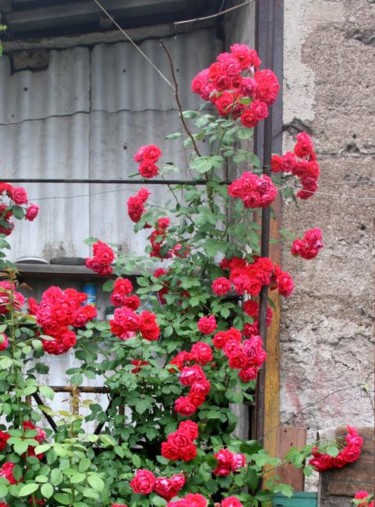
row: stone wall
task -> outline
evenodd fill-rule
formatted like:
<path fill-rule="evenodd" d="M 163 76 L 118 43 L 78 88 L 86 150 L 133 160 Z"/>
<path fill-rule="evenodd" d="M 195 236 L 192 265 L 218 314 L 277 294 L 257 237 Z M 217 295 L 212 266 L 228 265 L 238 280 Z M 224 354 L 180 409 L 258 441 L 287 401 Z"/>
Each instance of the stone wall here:
<path fill-rule="evenodd" d="M 375 134 L 374 77 L 375 5 L 367 0 L 341 1 L 307 0 L 285 0 L 285 63 L 284 104 L 285 150 L 292 146 L 292 135 L 302 125 L 313 135 L 322 171 L 319 191 L 313 199 L 301 203 L 300 211 L 291 203 L 284 204 L 282 225 L 300 233 L 314 225 L 323 229 L 325 247 L 315 261 L 294 260 L 285 248 L 283 265 L 295 275 L 296 293 L 284 304 L 282 335 L 282 409 L 285 415 L 291 415 L 307 403 L 317 402 L 323 397 L 333 393 L 317 406 L 299 416 L 300 422 L 317 429 L 345 423 L 371 426 L 373 419 L 371 404 L 363 387 L 366 383 L 373 389 L 373 377 L 368 377 L 374 371 L 373 312 L 374 290 L 372 244 L 375 196 Z M 354 388 L 344 390 L 347 385 Z"/>
<path fill-rule="evenodd" d="M 292 258 L 285 246 L 283 254 L 283 266 L 294 275 L 296 289 L 293 296 L 283 304 L 281 340 L 281 419 L 293 424 L 307 426 L 312 439 L 319 430 L 348 424 L 373 427 L 374 343 L 373 329 L 374 289 L 372 245 L 375 198 L 375 105 L 374 100 L 375 4 L 368 0 L 285 0 L 284 91 L 284 152 L 293 146 L 292 135 L 305 128 L 313 137 L 321 167 L 320 189 L 313 199 L 301 203 L 299 211 L 292 202 L 283 205 L 283 227 L 301 233 L 310 227 L 320 227 L 323 231 L 325 247 L 316 260 L 308 261 Z"/>

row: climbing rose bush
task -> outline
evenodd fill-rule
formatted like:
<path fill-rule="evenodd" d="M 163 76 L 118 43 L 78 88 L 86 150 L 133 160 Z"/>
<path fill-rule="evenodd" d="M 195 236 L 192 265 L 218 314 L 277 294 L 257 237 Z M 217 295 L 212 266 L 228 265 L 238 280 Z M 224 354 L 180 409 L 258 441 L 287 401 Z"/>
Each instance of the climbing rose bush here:
<path fill-rule="evenodd" d="M 220 54 L 215 62 L 192 79 L 192 90 L 206 102 L 200 110 L 181 112 L 185 131 L 170 134 L 166 142 L 178 142 L 177 151 L 184 149 L 187 166 L 181 169 L 192 175 L 192 182 L 168 188 L 171 198 L 168 204 L 157 202 L 147 187 L 148 180 L 179 169 L 169 162 L 163 165 L 163 152 L 155 143 L 133 148 L 136 173 L 143 180 L 138 191 L 130 196 L 120 212 L 134 224 L 134 232 L 148 236 L 144 256 L 133 256 L 96 237 L 87 240 L 93 251 L 85 266 L 106 279 L 103 286 L 114 309 L 111 321 L 98 321 L 95 307 L 88 304 L 86 295 L 72 288 L 49 287 L 38 299 L 24 297 L 14 268 L 1 252 L 1 270 L 8 270 L 9 280 L 0 282 L 0 495 L 3 505 L 18 507 L 42 505 L 54 506 L 169 507 L 255 507 L 271 499 L 275 492 L 291 495 L 291 488 L 272 477 L 262 482 L 266 468 L 279 466 L 282 461 L 267 454 L 259 442 L 235 435 L 238 419 L 232 404 L 242 405 L 243 417 L 254 400 L 257 377 L 267 358 L 259 321 L 261 289 L 268 288 L 270 296 L 292 297 L 294 286 L 292 275 L 260 252 L 258 223 L 252 213 L 272 205 L 281 189 L 286 198 L 297 197 L 305 200 L 315 192 L 320 171 L 310 136 L 299 133 L 293 152 L 273 155 L 267 175 L 248 146 L 255 126 L 268 115 L 280 88 L 274 72 L 262 68 L 256 51 L 241 44 L 233 44 L 229 52 Z M 4 183 L 0 190 L 0 247 L 7 248 L 6 236 L 13 230 L 12 218 L 34 220 L 39 208 L 29 203 L 25 190 Z M 54 391 L 46 385 L 47 355 L 75 355 L 74 365 L 66 370 L 71 397 L 72 411 L 51 409 Z M 293 255 L 311 259 L 323 248 L 321 230 L 314 227 L 291 245 Z M 351 427 L 344 448 L 336 453 L 335 462 L 351 462 L 358 458 L 362 440 Z M 107 393 L 101 400 L 79 397 L 79 387 L 93 380 L 104 384 Z M 312 445 L 301 450 L 291 449 L 288 460 L 301 468 L 304 458 L 312 454 Z M 304 468 L 307 474 L 324 461 L 324 449 L 314 447 L 312 462 Z M 225 168 L 236 167 L 241 174 L 227 182 Z M 267 308 L 266 326 L 272 323 L 272 308 Z"/>

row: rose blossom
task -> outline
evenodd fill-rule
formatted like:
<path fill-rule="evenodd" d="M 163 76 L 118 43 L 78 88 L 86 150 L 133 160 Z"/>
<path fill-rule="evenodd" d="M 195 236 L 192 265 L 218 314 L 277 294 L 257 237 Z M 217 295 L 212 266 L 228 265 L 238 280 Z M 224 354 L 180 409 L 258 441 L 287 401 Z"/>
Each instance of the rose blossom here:
<path fill-rule="evenodd" d="M 232 497 L 228 497 L 221 502 L 221 507 L 243 507 L 243 505 L 236 497 L 230 496 Z"/>
<path fill-rule="evenodd" d="M 30 204 L 26 211 L 25 218 L 25 219 L 29 221 L 33 221 L 37 216 L 39 211 L 39 206 L 35 204 Z"/>
<path fill-rule="evenodd" d="M 215 316 L 211 315 L 212 316 L 205 317 L 201 317 L 198 322 L 198 330 L 202 333 L 206 335 L 211 334 L 214 332 L 217 326 Z"/>
<path fill-rule="evenodd" d="M 130 483 L 130 487 L 131 487 L 134 493 L 146 495 L 152 492 L 155 485 L 156 480 L 154 474 L 148 470 L 144 469 L 139 469 L 136 473 L 134 477 Z"/>

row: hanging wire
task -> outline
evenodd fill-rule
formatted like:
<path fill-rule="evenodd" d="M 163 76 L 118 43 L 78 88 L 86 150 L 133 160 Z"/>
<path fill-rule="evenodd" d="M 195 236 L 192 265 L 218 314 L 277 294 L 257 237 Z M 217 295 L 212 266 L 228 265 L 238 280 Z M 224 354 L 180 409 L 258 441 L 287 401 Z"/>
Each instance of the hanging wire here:
<path fill-rule="evenodd" d="M 189 23 L 193 22 L 209 20 L 235 10 L 255 2 L 254 1 L 256 0 L 246 0 L 246 1 L 236 6 L 229 8 L 225 10 L 221 10 L 223 6 L 224 2 L 223 2 L 222 6 L 219 11 L 215 14 L 207 16 L 195 18 L 187 20 L 180 21 L 174 22 L 174 25 L 180 25 Z"/>
<path fill-rule="evenodd" d="M 154 69 L 167 84 L 174 90 L 174 86 L 163 73 L 152 61 L 141 49 L 133 40 L 128 34 L 115 20 L 111 15 L 98 0 L 93 0 L 111 21 L 120 31 L 124 36 L 142 56 Z"/>

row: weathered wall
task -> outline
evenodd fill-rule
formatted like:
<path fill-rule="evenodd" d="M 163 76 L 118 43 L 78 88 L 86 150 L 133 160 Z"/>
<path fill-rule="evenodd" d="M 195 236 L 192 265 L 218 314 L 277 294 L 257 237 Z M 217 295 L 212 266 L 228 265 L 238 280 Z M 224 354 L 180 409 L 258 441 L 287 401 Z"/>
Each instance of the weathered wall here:
<path fill-rule="evenodd" d="M 165 136 L 181 128 L 172 87 L 167 84 L 146 60 L 128 41 L 95 44 L 91 47 L 74 47 L 60 50 L 52 49 L 44 52 L 44 67 L 35 71 L 28 68 L 35 60 L 32 53 L 27 54 L 21 71 L 13 72 L 15 60 L 20 65 L 20 55 L 10 54 L 0 59 L 0 150 L 2 178 L 128 179 L 138 169 L 132 157 L 140 145 L 154 143 L 163 145 L 163 162 L 172 161 L 184 170 L 185 164 L 184 150 L 178 142 L 164 142 Z M 11 237 L 13 259 L 23 256 L 39 256 L 49 260 L 54 257 L 69 256 L 88 256 L 89 250 L 82 240 L 90 236 L 121 245 L 124 251 L 138 254 L 143 251 L 146 235 L 135 236 L 126 232 L 133 229 L 125 209 L 126 199 L 140 188 L 134 185 L 81 185 L 63 184 L 57 185 L 41 183 L 26 185 L 30 198 L 42 207 L 38 220 L 32 223 L 18 223 Z M 199 104 L 199 99 L 190 92 L 190 81 L 197 72 L 208 64 L 221 49 L 222 43 L 216 37 L 215 29 L 206 28 L 165 38 L 165 42 L 172 55 L 180 88 L 180 98 L 185 109 L 192 109 Z M 143 40 L 138 43 L 143 51 L 165 75 L 170 77 L 169 63 L 158 38 L 154 38 L 154 27 L 145 31 Z M 151 201 L 161 203 L 169 196 L 165 186 L 153 187 Z"/>
<path fill-rule="evenodd" d="M 284 204 L 282 225 L 301 234 L 306 228 L 319 227 L 323 230 L 325 247 L 317 259 L 310 261 L 294 259 L 284 250 L 284 267 L 294 275 L 296 290 L 283 307 L 281 341 L 281 402 L 282 420 L 290 418 L 291 423 L 308 426 L 312 439 L 318 430 L 348 424 L 359 426 L 373 426 L 373 413 L 369 396 L 373 400 L 374 369 L 373 311 L 374 295 L 372 244 L 375 197 L 375 173 L 374 68 L 375 4 L 367 0 L 285 0 L 284 95 L 284 124 L 287 129 L 284 141 L 284 152 L 292 146 L 292 135 L 301 126 L 310 130 L 317 148 L 322 172 L 319 191 L 313 199 L 302 203 L 298 211 L 292 203 Z M 350 505 L 343 499 L 339 506 Z M 365 385 L 373 392 L 369 395 Z"/>

